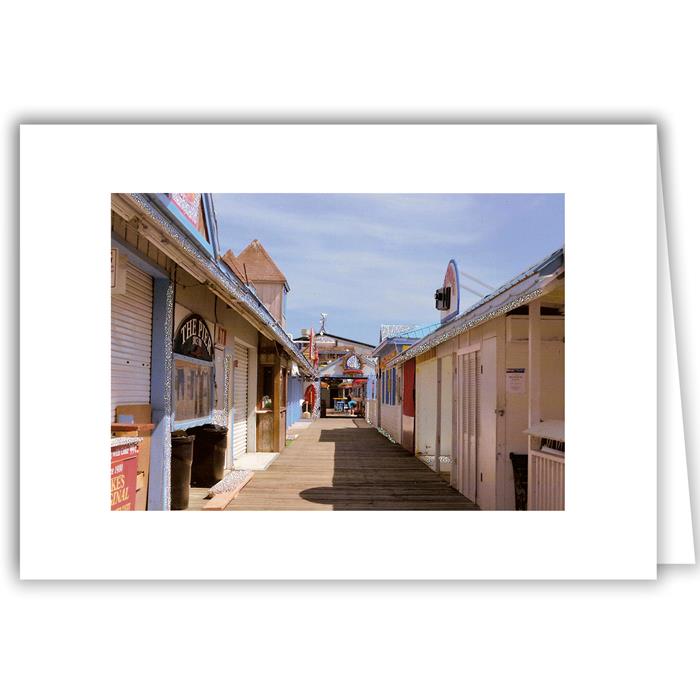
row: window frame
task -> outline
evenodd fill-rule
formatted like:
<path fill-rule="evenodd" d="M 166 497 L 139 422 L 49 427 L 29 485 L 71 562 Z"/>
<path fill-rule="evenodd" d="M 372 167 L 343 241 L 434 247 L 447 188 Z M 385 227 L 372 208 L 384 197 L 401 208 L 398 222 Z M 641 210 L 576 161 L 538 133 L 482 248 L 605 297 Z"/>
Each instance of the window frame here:
<path fill-rule="evenodd" d="M 171 395 L 171 422 L 173 430 L 184 430 L 188 428 L 212 423 L 213 419 L 216 398 L 214 394 L 215 390 L 215 363 L 195 358 L 177 353 L 173 353 L 172 357 L 171 384 L 172 388 Z M 176 382 L 177 360 L 210 368 L 209 389 L 210 404 L 208 414 L 197 418 L 178 420 L 176 418 L 177 413 Z"/>

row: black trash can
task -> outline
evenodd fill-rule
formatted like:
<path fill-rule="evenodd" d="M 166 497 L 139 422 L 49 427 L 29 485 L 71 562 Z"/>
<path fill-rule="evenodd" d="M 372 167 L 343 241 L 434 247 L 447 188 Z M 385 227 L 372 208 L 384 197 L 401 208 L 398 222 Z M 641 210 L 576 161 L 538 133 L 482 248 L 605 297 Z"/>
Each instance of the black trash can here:
<path fill-rule="evenodd" d="M 189 435 L 184 431 L 176 431 L 171 434 L 171 510 L 186 510 L 189 503 L 189 493 L 193 452 L 194 436 Z"/>
<path fill-rule="evenodd" d="M 326 401 L 327 400 L 323 399 L 320 402 L 320 417 L 325 418 L 327 409 Z"/>
<path fill-rule="evenodd" d="M 222 479 L 224 475 L 225 458 L 228 428 L 221 426 L 209 424 L 192 428 L 187 430 L 188 435 L 194 436 L 194 445 L 190 485 L 200 487 L 210 487 Z"/>
<path fill-rule="evenodd" d="M 514 480 L 515 496 L 515 504 L 516 510 L 527 510 L 528 482 L 528 454 L 519 454 L 511 452 L 509 456 L 512 463 Z"/>

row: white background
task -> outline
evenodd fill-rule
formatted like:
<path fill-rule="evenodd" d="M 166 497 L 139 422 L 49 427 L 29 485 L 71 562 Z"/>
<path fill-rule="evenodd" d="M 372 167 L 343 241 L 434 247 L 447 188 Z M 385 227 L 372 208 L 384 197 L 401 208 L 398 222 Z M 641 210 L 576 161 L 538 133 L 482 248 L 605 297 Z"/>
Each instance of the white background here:
<path fill-rule="evenodd" d="M 682 3 L 584 3 L 577 10 L 567 3 L 503 3 L 467 8 L 463 3 L 399 4 L 356 3 L 332 13 L 326 3 L 299 3 L 241 11 L 173 3 L 149 11 L 144 3 L 123 3 L 108 13 L 103 6 L 74 3 L 16 5 L 5 15 L 3 50 L 7 197 L 4 201 L 8 231 L 17 231 L 17 123 L 22 120 L 196 120 L 415 119 L 470 121 L 659 121 L 686 421 L 692 495 L 696 495 L 699 373 L 696 362 L 700 324 L 695 308 L 699 219 L 696 190 L 700 137 L 695 72 L 699 57 L 694 22 Z M 17 697 L 69 691 L 72 697 L 190 696 L 198 692 L 238 693 L 245 698 L 303 694 L 307 697 L 436 696 L 458 692 L 497 698 L 520 694 L 541 697 L 696 697 L 699 612 L 697 568 L 661 569 L 659 583 L 271 584 L 186 583 L 22 584 L 17 583 L 17 474 L 9 474 L 6 497 L 8 533 L 3 584 L 3 639 L 9 643 L 3 687 L 17 683 Z M 5 371 L 8 438 L 16 434 L 16 363 L 14 338 L 17 248 L 10 236 L 6 257 L 5 294 L 9 308 Z M 78 191 L 56 216 L 77 217 L 82 205 Z M 17 463 L 16 450 L 10 450 L 8 465 Z"/>

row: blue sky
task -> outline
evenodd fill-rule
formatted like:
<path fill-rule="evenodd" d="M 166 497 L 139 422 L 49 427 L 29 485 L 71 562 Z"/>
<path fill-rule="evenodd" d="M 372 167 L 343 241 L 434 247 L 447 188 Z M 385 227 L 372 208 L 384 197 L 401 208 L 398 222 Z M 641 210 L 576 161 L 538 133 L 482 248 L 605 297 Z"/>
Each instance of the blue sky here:
<path fill-rule="evenodd" d="M 460 269 L 496 287 L 564 244 L 564 194 L 218 194 L 214 196 L 221 248 L 238 254 L 253 238 L 258 238 L 287 277 L 291 290 L 287 304 L 287 329 L 296 336 L 300 329 L 312 326 L 318 329 L 320 312 L 329 313 L 326 327 L 329 332 L 362 341 L 377 343 L 381 323 L 433 324 L 440 319 L 433 300 L 434 290 L 441 286 L 448 260 L 455 258 Z M 462 290 L 461 311 L 477 301 L 479 297 Z M 461 281 L 478 290 L 478 286 L 464 277 Z"/>

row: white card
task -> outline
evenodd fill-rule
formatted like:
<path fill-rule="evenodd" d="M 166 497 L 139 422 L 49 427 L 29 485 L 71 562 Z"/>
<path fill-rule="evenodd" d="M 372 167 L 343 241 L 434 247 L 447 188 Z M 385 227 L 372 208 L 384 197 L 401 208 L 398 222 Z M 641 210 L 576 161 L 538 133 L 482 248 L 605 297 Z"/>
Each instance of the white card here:
<path fill-rule="evenodd" d="M 657 307 L 657 142 L 655 126 L 272 125 L 204 126 L 32 126 L 21 128 L 21 574 L 23 578 L 402 579 L 652 579 L 657 571 Z M 109 412 L 108 204 L 110 192 L 159 192 L 167 188 L 208 192 L 439 193 L 565 193 L 568 316 L 566 322 L 566 510 L 561 512 L 337 512 L 111 513 L 106 507 L 106 424 Z M 42 440 L 36 440 L 36 420 L 42 419 Z M 54 411 L 39 413 L 49 397 Z"/>

